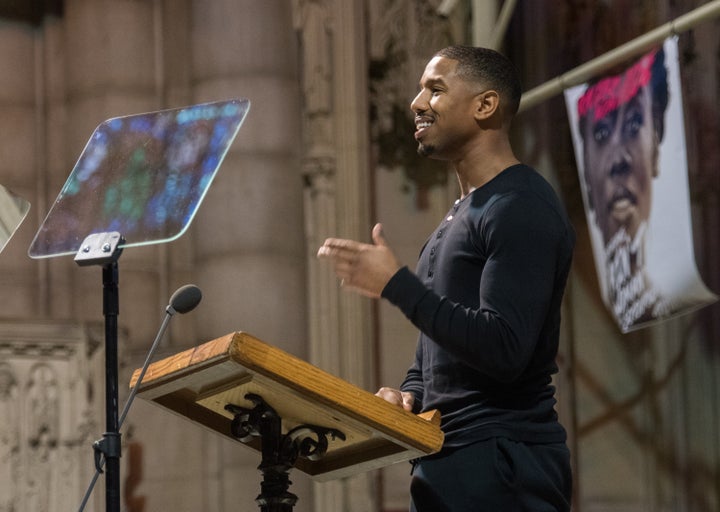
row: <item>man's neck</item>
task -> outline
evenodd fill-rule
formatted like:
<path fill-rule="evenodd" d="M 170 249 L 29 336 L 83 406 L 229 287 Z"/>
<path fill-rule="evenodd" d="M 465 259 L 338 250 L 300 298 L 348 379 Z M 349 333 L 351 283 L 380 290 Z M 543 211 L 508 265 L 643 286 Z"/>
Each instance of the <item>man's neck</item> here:
<path fill-rule="evenodd" d="M 442 159 L 448 161 L 455 172 L 458 180 L 462 197 L 489 182 L 504 170 L 513 165 L 520 163 L 513 151 L 506 131 L 503 127 L 496 129 L 480 130 L 455 151 L 453 155 Z"/>
<path fill-rule="evenodd" d="M 474 190 L 481 187 L 490 181 L 507 168 L 520 163 L 511 151 L 500 154 L 496 153 L 489 156 L 474 158 L 467 158 L 459 162 L 455 162 L 455 170 L 461 193 L 462 198 Z"/>

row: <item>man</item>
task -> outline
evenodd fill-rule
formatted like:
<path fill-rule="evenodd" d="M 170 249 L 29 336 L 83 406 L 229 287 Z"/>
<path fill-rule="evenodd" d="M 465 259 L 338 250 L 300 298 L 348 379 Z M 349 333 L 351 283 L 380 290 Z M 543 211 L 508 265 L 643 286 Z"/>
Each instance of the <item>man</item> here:
<path fill-rule="evenodd" d="M 411 486 L 411 511 L 569 511 L 572 480 L 565 431 L 557 419 L 551 375 L 557 371 L 555 362 L 559 337 L 561 300 L 570 266 L 574 239 L 573 230 L 552 188 L 536 171 L 518 162 L 509 143 L 508 130 L 519 103 L 521 88 L 514 66 L 498 52 L 481 48 L 455 46 L 442 49 L 429 61 L 420 82 L 420 91 L 412 103 L 420 154 L 451 163 L 459 181 L 461 196 L 428 240 L 420 256 L 415 274 L 399 263 L 386 242 L 379 223 L 372 231 L 373 244 L 328 238 L 317 254 L 331 262 L 344 287 L 395 304 L 421 330 L 415 358 L 400 389 L 382 388 L 376 394 L 412 412 L 440 409 L 445 440 L 441 452 L 415 461 Z"/>
<path fill-rule="evenodd" d="M 591 85 L 578 101 L 579 128 L 583 142 L 584 174 L 588 204 L 601 235 L 604 248 L 605 261 L 597 263 L 605 267 L 604 293 L 622 329 L 626 331 L 670 312 L 670 306 L 655 289 L 646 273 L 645 241 L 652 203 L 652 182 L 658 175 L 658 160 L 659 146 L 664 134 L 664 116 L 668 101 L 667 73 L 664 61 L 664 50 L 660 48 L 645 55 L 620 75 L 609 77 Z"/>

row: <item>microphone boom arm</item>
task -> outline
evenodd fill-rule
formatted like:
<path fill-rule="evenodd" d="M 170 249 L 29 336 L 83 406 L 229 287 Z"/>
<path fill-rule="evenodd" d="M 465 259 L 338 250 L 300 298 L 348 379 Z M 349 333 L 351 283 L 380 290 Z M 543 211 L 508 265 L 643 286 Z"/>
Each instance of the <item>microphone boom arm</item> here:
<path fill-rule="evenodd" d="M 202 297 L 199 287 L 192 285 L 185 285 L 177 290 L 172 296 L 166 308 L 166 312 L 159 330 L 147 355 L 140 374 L 127 399 L 114 432 L 105 434 L 102 440 L 96 441 L 93 445 L 95 460 L 95 472 L 81 503 L 77 512 L 83 512 L 105 463 L 108 456 L 119 460 L 121 448 L 120 436 L 119 432 L 125 420 L 138 389 L 173 315 L 177 313 L 183 314 L 195 309 Z M 111 303 L 117 304 L 118 301 L 106 300 L 106 309 Z M 116 499 L 113 495 L 113 499 L 119 507 L 119 495 Z M 114 281 L 117 281 L 116 262 L 115 265 Z M 114 364 L 117 365 L 117 356 L 115 355 Z M 104 269 L 104 275 L 111 270 Z M 117 385 L 115 376 L 115 394 Z M 115 354 L 117 349 L 115 340 Z M 119 468 L 117 477 L 119 481 Z M 117 294 L 117 286 L 114 290 Z"/>

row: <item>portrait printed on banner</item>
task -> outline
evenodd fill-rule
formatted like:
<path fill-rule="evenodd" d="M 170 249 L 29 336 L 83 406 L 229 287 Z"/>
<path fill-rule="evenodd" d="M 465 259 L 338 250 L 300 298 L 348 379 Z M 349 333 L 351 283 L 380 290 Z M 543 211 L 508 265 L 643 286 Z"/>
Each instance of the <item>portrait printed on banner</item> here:
<path fill-rule="evenodd" d="M 701 307 L 718 299 L 704 285 L 697 271 L 694 256 L 687 175 L 687 164 L 676 38 L 669 38 L 662 46 L 652 50 L 631 63 L 621 72 L 566 90 L 565 95 L 586 213 L 603 301 L 624 333 Z"/>

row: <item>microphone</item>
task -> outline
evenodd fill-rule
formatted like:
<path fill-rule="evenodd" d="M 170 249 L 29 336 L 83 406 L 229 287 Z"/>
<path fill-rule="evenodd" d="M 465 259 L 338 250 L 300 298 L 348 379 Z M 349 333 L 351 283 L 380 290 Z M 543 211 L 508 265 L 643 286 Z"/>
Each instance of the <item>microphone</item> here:
<path fill-rule="evenodd" d="M 202 294 L 199 288 L 192 284 L 187 284 L 179 288 L 173 293 L 165 310 L 166 314 L 154 341 L 149 351 L 143 366 L 136 382 L 131 390 L 118 422 L 118 432 L 122 426 L 144 376 L 149 366 L 155 351 L 166 330 L 170 320 L 175 313 L 185 314 L 191 311 L 198 305 L 202 298 Z M 101 457 L 100 452 L 96 452 L 96 457 L 95 464 L 96 468 L 94 476 L 80 505 L 78 512 L 83 512 L 84 509 L 105 463 L 104 457 Z"/>
<path fill-rule="evenodd" d="M 184 314 L 191 311 L 198 305 L 202 298 L 202 294 L 199 288 L 192 284 L 188 284 L 181 287 L 173 293 L 166 309 L 166 312 L 171 315 L 176 312 L 182 314 Z"/>

